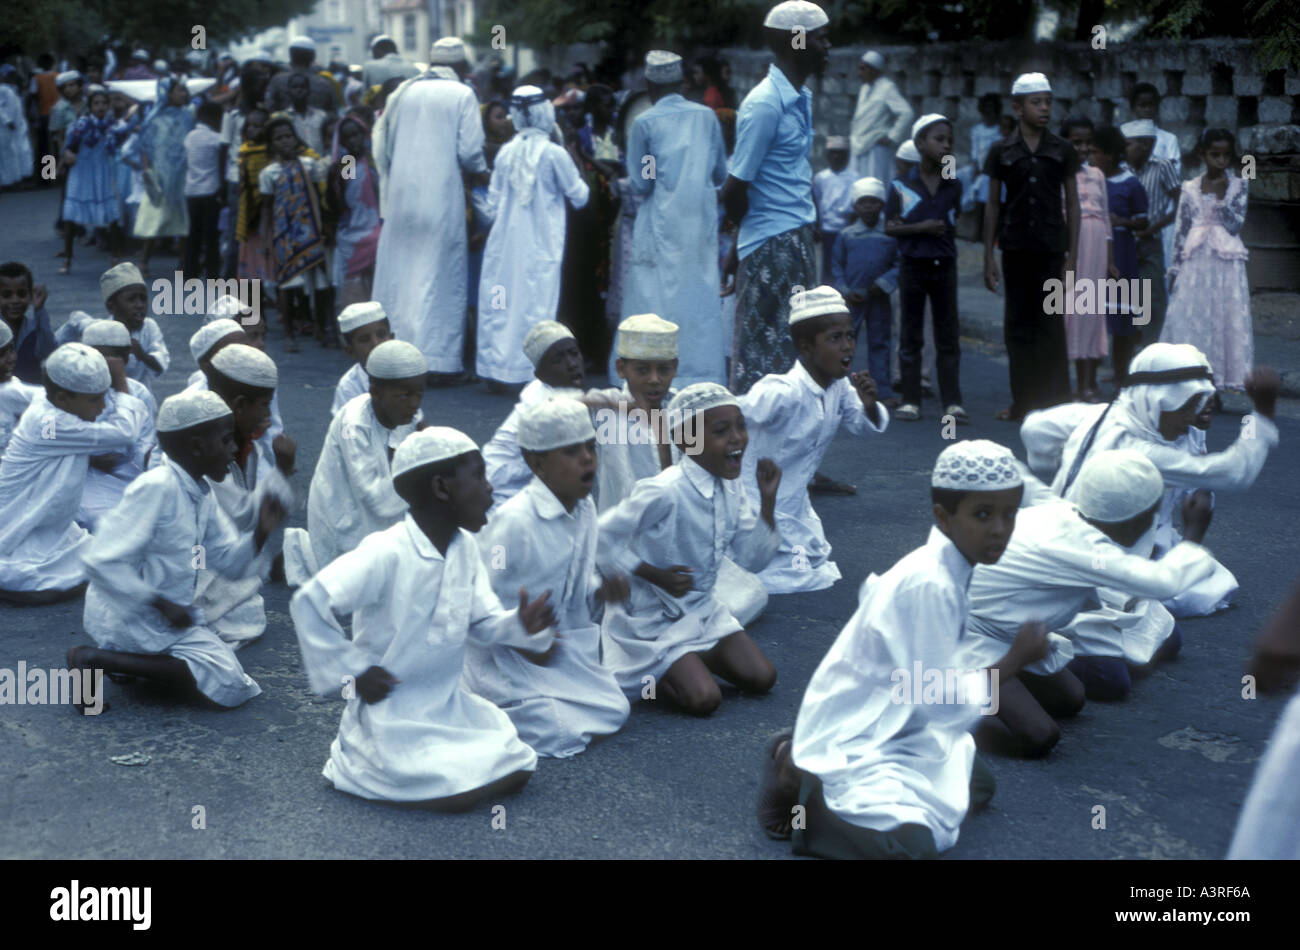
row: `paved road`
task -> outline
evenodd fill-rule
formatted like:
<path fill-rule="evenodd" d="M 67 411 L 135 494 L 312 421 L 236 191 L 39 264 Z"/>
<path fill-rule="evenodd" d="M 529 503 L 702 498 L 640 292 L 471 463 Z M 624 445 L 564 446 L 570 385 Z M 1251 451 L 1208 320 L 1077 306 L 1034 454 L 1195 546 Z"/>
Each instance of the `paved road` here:
<path fill-rule="evenodd" d="M 367 802 L 333 791 L 320 774 L 342 705 L 309 694 L 287 609 L 289 591 L 277 585 L 266 590 L 270 628 L 240 659 L 266 692 L 237 711 L 215 712 L 175 704 L 159 689 L 107 685 L 112 709 L 98 719 L 81 718 L 65 707 L 11 707 L 0 710 L 0 749 L 7 780 L 0 784 L 0 857 L 53 858 L 517 857 L 788 858 L 789 847 L 765 840 L 751 818 L 760 754 L 767 735 L 792 723 L 805 683 L 855 606 L 857 586 L 868 571 L 881 571 L 924 540 L 929 527 L 928 470 L 943 444 L 936 421 L 896 425 L 880 440 L 838 439 L 822 467 L 858 485 L 859 495 L 816 501 L 845 579 L 825 593 L 777 597 L 750 631 L 781 672 L 775 692 L 757 700 L 727 693 L 717 715 L 699 722 L 645 703 L 637 706 L 623 732 L 569 761 L 544 760 L 525 792 L 505 801 L 505 829 L 494 829 L 490 809 L 446 817 Z M 1237 607 L 1215 617 L 1184 622 L 1184 655 L 1139 684 L 1127 703 L 1090 705 L 1064 728 L 1061 743 L 1046 761 L 992 760 L 999 788 L 991 810 L 968 821 L 951 858 L 1215 858 L 1221 855 L 1282 700 L 1242 700 L 1240 676 L 1252 639 L 1293 578 L 1297 560 L 1290 534 L 1300 507 L 1289 473 L 1300 463 L 1300 405 L 1284 404 L 1281 445 L 1249 496 L 1221 496 L 1208 543 L 1243 583 Z M 55 276 L 52 196 L 43 194 L 0 195 L 0 259 L 25 259 L 48 284 L 56 322 L 70 309 L 99 310 L 96 280 L 105 263 L 101 254 L 80 250 L 72 277 Z M 304 493 L 327 426 L 333 383 L 348 366 L 342 354 L 310 347 L 283 359 L 278 329 L 269 342 L 283 379 L 280 400 L 287 428 L 300 442 L 297 489 Z M 86 641 L 79 604 L 36 609 L 0 608 L 0 668 L 60 666 L 67 647 Z M 961 436 L 997 438 L 1023 454 L 1015 429 L 991 419 L 1005 400 L 1005 363 L 971 343 L 963 359 L 963 385 L 974 422 Z M 510 400 L 466 387 L 428 393 L 425 418 L 457 426 L 484 442 L 510 408 Z M 161 320 L 175 361 L 158 394 L 177 392 L 191 368 L 186 342 L 195 318 L 167 317 Z M 1219 416 L 1209 438 L 1213 450 L 1231 439 L 1235 417 Z M 134 751 L 150 756 L 148 764 L 129 768 L 109 760 Z M 1092 829 L 1095 805 L 1106 806 L 1107 829 Z M 193 829 L 194 806 L 204 806 L 206 829 Z"/>

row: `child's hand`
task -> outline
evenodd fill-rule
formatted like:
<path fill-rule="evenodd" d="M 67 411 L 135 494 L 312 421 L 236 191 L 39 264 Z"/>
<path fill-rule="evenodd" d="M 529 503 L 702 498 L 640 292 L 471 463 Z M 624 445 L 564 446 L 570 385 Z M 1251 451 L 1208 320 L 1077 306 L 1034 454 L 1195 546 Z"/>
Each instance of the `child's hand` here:
<path fill-rule="evenodd" d="M 1186 539 L 1200 544 L 1210 525 L 1213 513 L 1210 490 L 1200 489 L 1186 496 L 1182 502 L 1183 534 Z"/>
<path fill-rule="evenodd" d="M 725 297 L 735 293 L 736 287 L 736 277 L 738 266 L 738 257 L 737 244 L 733 243 L 723 263 L 721 272 L 722 284 L 720 296 Z"/>
<path fill-rule="evenodd" d="M 48 286 L 42 283 L 33 285 L 31 296 L 31 304 L 34 311 L 40 310 L 44 307 L 48 297 Z"/>
<path fill-rule="evenodd" d="M 542 666 L 546 666 L 554 656 L 562 638 L 557 631 L 551 645 L 546 651 L 531 651 L 520 648 L 516 648 L 522 657 L 535 665 Z"/>
<path fill-rule="evenodd" d="M 693 569 L 683 565 L 673 565 L 667 568 L 661 568 L 644 563 L 637 572 L 640 576 L 664 590 L 674 597 L 680 598 L 689 593 L 693 586 Z"/>
<path fill-rule="evenodd" d="M 159 597 L 154 600 L 152 605 L 162 614 L 172 628 L 179 629 L 187 628 L 192 625 L 192 618 L 188 609 L 164 598 Z"/>
<path fill-rule="evenodd" d="M 765 502 L 769 500 L 775 500 L 782 476 L 782 471 L 779 465 L 773 460 L 769 458 L 763 458 L 758 461 L 756 468 L 756 479 L 761 498 Z"/>
<path fill-rule="evenodd" d="M 616 602 L 628 600 L 630 594 L 630 585 L 627 577 L 622 574 L 613 574 L 602 578 L 602 582 L 594 594 L 595 599 L 602 602 Z"/>
<path fill-rule="evenodd" d="M 1004 675 L 1013 675 L 1028 665 L 1046 657 L 1049 651 L 1048 631 L 1041 621 L 1026 621 L 1020 628 L 1008 652 L 1010 670 L 1003 670 Z"/>
<path fill-rule="evenodd" d="M 986 256 L 984 267 L 984 280 L 986 288 L 991 292 L 997 293 L 999 289 L 1000 278 L 996 262 L 991 254 Z"/>
<path fill-rule="evenodd" d="M 277 466 L 285 476 L 291 476 L 295 470 L 296 448 L 296 441 L 286 434 L 282 433 L 274 438 L 272 446 Z"/>
<path fill-rule="evenodd" d="M 1266 367 L 1258 367 L 1252 371 L 1245 381 L 1245 388 L 1247 393 L 1253 401 L 1255 409 L 1259 414 L 1271 419 L 1274 415 L 1276 398 L 1280 384 L 1278 373 L 1273 369 Z"/>
<path fill-rule="evenodd" d="M 530 635 L 539 633 L 554 624 L 555 620 L 554 608 L 548 603 L 552 591 L 548 591 L 532 603 L 528 602 L 526 589 L 521 587 L 518 592 L 520 601 L 518 610 L 519 618 L 525 629 Z"/>
<path fill-rule="evenodd" d="M 264 535 L 268 535 L 272 532 L 285 520 L 286 512 L 283 504 L 278 498 L 268 494 L 261 501 L 258 514 L 258 530 Z"/>
<path fill-rule="evenodd" d="M 105 359 L 110 372 L 111 387 L 116 391 L 125 393 L 129 391 L 124 360 L 115 356 L 106 356 Z"/>
<path fill-rule="evenodd" d="M 867 371 L 850 373 L 850 381 L 860 397 L 865 411 L 871 413 L 876 404 L 878 391 L 877 384 Z"/>
<path fill-rule="evenodd" d="M 365 703 L 370 704 L 383 700 L 401 681 L 382 667 L 374 665 L 355 678 L 355 683 L 357 694 Z"/>

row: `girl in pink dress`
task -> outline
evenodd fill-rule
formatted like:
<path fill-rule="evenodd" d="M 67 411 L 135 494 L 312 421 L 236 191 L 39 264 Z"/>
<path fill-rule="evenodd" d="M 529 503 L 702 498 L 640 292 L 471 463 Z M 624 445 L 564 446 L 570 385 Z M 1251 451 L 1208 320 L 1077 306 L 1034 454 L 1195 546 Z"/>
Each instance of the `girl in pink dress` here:
<path fill-rule="evenodd" d="M 1217 388 L 1242 391 L 1253 362 L 1253 335 L 1246 267 L 1248 252 L 1240 236 L 1247 213 L 1247 182 L 1227 170 L 1236 160 L 1235 138 L 1228 130 L 1215 128 L 1205 130 L 1198 146 L 1207 170 L 1203 175 L 1183 183 L 1176 219 L 1172 263 L 1168 271 L 1172 293 L 1160 342 L 1191 343 L 1209 358 Z"/>
<path fill-rule="evenodd" d="M 1076 287 L 1084 287 L 1084 280 L 1092 283 L 1092 305 L 1079 308 L 1072 296 L 1067 304 L 1065 316 L 1067 355 L 1074 362 L 1078 384 L 1076 393 L 1086 402 L 1098 402 L 1100 398 L 1097 382 L 1098 366 L 1108 350 L 1105 311 L 1100 291 L 1103 279 L 1118 277 L 1112 258 L 1112 235 L 1105 177 L 1099 169 L 1089 165 L 1093 125 L 1087 117 L 1075 116 L 1064 121 L 1060 134 L 1071 143 L 1079 154 L 1082 165 L 1076 176 L 1080 211 L 1077 259 L 1074 266 Z"/>

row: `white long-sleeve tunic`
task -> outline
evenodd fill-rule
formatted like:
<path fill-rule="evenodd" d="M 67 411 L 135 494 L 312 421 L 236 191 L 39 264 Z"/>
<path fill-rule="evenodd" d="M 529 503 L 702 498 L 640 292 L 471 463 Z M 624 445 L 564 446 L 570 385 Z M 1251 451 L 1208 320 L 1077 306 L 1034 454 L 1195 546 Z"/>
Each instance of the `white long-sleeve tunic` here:
<path fill-rule="evenodd" d="M 534 476 L 524 459 L 517 440 L 520 414 L 527 407 L 549 399 L 558 390 L 538 379 L 534 379 L 520 391 L 517 403 L 482 450 L 488 480 L 492 487 L 494 502 L 492 512 L 496 511 L 499 506 L 522 490 Z"/>
<path fill-rule="evenodd" d="M 879 425 L 873 424 L 866 414 L 860 398 L 846 377 L 834 381 L 824 389 L 814 380 L 799 360 L 786 374 L 771 374 L 758 380 L 740 402 L 751 437 L 744 458 L 741 483 L 755 508 L 760 500 L 755 476 L 758 460 L 769 456 L 781 467 L 783 475 L 776 502 L 776 516 L 782 539 L 780 550 L 758 575 L 770 594 L 823 590 L 842 577 L 830 555 L 831 549 L 807 489 L 838 429 L 842 427 L 854 436 L 885 432 L 889 421 L 888 409 L 878 402 Z"/>
<path fill-rule="evenodd" d="M 341 409 L 349 402 L 358 396 L 369 392 L 370 380 L 361 363 L 356 363 L 340 377 L 336 387 L 331 408 L 331 416 L 336 416 Z"/>
<path fill-rule="evenodd" d="M 307 509 L 307 530 L 287 528 L 285 538 L 285 565 L 287 578 L 292 586 L 301 584 L 340 555 L 356 548 L 366 536 L 399 522 L 409 506 L 393 488 L 390 457 L 400 443 L 415 430 L 423 415 L 418 411 L 411 423 L 391 429 L 382 426 L 375 414 L 370 393 L 363 393 L 347 403 L 331 422 L 310 485 Z"/>
<path fill-rule="evenodd" d="M 528 146 L 528 141 L 517 137 L 500 148 L 487 194 L 493 221 L 485 247 L 479 285 L 476 365 L 479 376 L 511 384 L 522 383 L 533 377 L 533 366 L 521 348 L 525 337 L 537 323 L 557 318 L 566 227 L 566 200 L 576 208 L 585 207 L 590 191 L 568 151 L 552 142 L 544 142 L 537 157 L 536 177 L 530 194 L 521 194 L 509 177 L 509 152 Z"/>
<path fill-rule="evenodd" d="M 468 299 L 468 257 L 463 172 L 487 172 L 483 155 L 484 133 L 477 100 L 471 88 L 456 81 L 419 76 L 395 91 L 374 129 L 373 152 L 381 183 L 380 196 L 383 225 L 378 245 L 372 297 L 383 304 L 397 338 L 411 342 L 421 350 L 431 372 L 454 373 L 463 370 L 463 347 Z"/>
<path fill-rule="evenodd" d="M 16 426 L 0 463 L 0 590 L 21 591 L 66 590 L 78 586 L 85 578 L 79 554 L 91 535 L 75 523 L 92 454 L 131 451 L 147 410 L 139 400 L 127 394 L 117 393 L 112 411 L 89 423 L 52 405 L 43 392 L 35 396 Z"/>
<path fill-rule="evenodd" d="M 239 532 L 220 512 L 207 478 L 199 482 L 166 457 L 161 465 L 141 475 L 127 489 L 120 505 L 103 518 L 99 531 L 81 553 L 89 583 L 84 610 L 85 632 L 101 647 L 125 652 L 166 653 L 186 661 L 201 693 L 221 705 L 235 707 L 262 692 L 256 682 L 244 672 L 230 647 L 223 643 L 209 626 L 197 599 L 200 563 L 235 578 L 256 570 L 257 558 L 252 532 Z M 180 631 L 172 627 L 152 603 L 158 597 L 191 609 L 193 625 Z"/>
<path fill-rule="evenodd" d="M 714 477 L 688 456 L 653 477 L 639 481 L 628 498 L 599 517 L 598 562 L 615 565 L 630 577 L 631 597 L 626 604 L 606 604 L 602 626 L 602 661 L 615 672 L 621 687 L 630 695 L 640 695 L 647 675 L 657 680 L 686 653 L 707 651 L 723 638 L 744 628 L 715 595 L 715 586 L 723 560 L 728 555 L 742 567 L 753 570 L 768 563 L 780 545 L 780 535 L 754 510 L 737 481 Z M 692 589 L 681 599 L 633 574 L 642 562 L 662 568 L 678 564 L 694 569 Z"/>
<path fill-rule="evenodd" d="M 1132 629 L 1115 624 L 1108 629 L 1093 627 L 1097 635 L 1076 643 L 1060 635 L 1080 611 L 1102 607 L 1097 588 L 1110 588 L 1128 601 L 1137 598 L 1167 599 L 1212 574 L 1216 561 L 1198 544 L 1183 542 L 1158 561 L 1128 552 L 1082 518 L 1073 504 L 1059 501 L 1022 510 L 1006 550 L 995 565 L 976 565 L 969 590 L 971 613 L 966 627 L 976 667 L 992 666 L 1006 653 L 1023 622 L 1042 621 L 1053 633 L 1051 655 L 1027 668 L 1038 674 L 1055 673 L 1077 654 L 1123 657 L 1136 664 L 1146 664 L 1163 640 L 1156 629 L 1148 640 L 1135 641 Z"/>
<path fill-rule="evenodd" d="M 157 408 L 155 399 L 143 383 L 128 378 L 129 393 L 139 399 L 147 411 L 141 415 L 138 434 L 130 452 L 112 453 L 117 462 L 109 472 L 92 466 L 88 470 L 77 521 L 93 533 L 100 519 L 119 503 L 128 485 L 148 467 L 158 449 L 155 422 Z M 112 412 L 116 394 L 112 389 L 106 395 L 105 415 Z"/>
<path fill-rule="evenodd" d="M 616 733 L 628 716 L 629 705 L 612 672 L 600 663 L 600 626 L 593 621 L 594 593 L 602 580 L 596 568 L 597 518 L 594 502 L 584 497 L 570 513 L 543 482 L 535 477 L 525 488 L 496 511 L 477 539 L 491 587 L 504 604 L 515 601 L 522 586 L 533 599 L 548 591 L 556 617 L 557 645 L 545 664 L 533 663 L 511 646 L 468 644 L 464 679 L 469 688 L 502 708 L 514 724 L 521 739 L 540 755 L 563 758 L 582 752 L 594 737 Z"/>
<path fill-rule="evenodd" d="M 0 456 L 2 456 L 15 427 L 24 412 L 36 396 L 44 392 L 42 387 L 26 383 L 16 378 L 12 378 L 0 385 Z"/>
<path fill-rule="evenodd" d="M 146 316 L 140 330 L 131 333 L 132 341 L 138 341 L 145 352 L 156 359 L 160 366 L 160 371 L 156 372 L 135 356 L 129 355 L 126 366 L 126 372 L 129 377 L 141 383 L 152 392 L 152 384 L 166 372 L 170 364 L 170 354 L 162 331 L 158 324 L 152 317 Z"/>
<path fill-rule="evenodd" d="M 1064 447 L 1073 432 L 1081 426 L 1090 428 L 1106 408 L 1106 403 L 1069 402 L 1045 409 L 1033 411 L 1026 415 L 1021 426 L 1020 435 L 1027 452 L 1028 467 L 1037 477 L 1051 483 L 1059 468 Z"/>
<path fill-rule="evenodd" d="M 505 611 L 493 592 L 474 537 L 462 529 L 453 538 L 444 557 L 408 514 L 400 523 L 366 538 L 359 547 L 325 567 L 293 596 L 290 606 L 311 687 L 317 693 L 337 693 L 349 680 L 377 664 L 401 681 L 383 701 L 365 704 L 352 688 L 323 773 L 338 789 L 367 798 L 400 801 L 425 801 L 474 790 L 515 772 L 535 769 L 537 756 L 518 736 L 507 714 L 465 686 L 462 674 L 467 640 L 544 651 L 555 641 L 551 629 L 529 637 L 519 620 L 517 610 Z M 352 614 L 353 639 L 348 640 L 335 615 Z"/>
<path fill-rule="evenodd" d="M 270 421 L 265 433 L 269 441 L 284 432 L 284 426 L 278 403 L 278 389 L 272 393 L 270 405 Z M 196 370 L 187 379 L 186 391 L 206 391 L 210 388 L 206 377 L 201 370 Z"/>
<path fill-rule="evenodd" d="M 961 643 L 969 607 L 967 591 L 973 567 L 950 540 L 934 526 L 925 545 L 909 553 L 882 576 L 871 575 L 863 585 L 860 605 L 812 676 L 799 711 L 791 749 L 796 766 L 820 777 L 825 804 L 840 818 L 857 826 L 885 832 L 911 822 L 928 827 L 940 852 L 957 844 L 959 827 L 969 807 L 969 787 L 975 751 L 970 729 L 979 713 L 969 702 L 912 703 L 895 701 L 897 691 L 910 698 L 912 689 L 899 689 L 898 671 L 912 676 L 918 665 L 924 673 L 962 669 Z"/>

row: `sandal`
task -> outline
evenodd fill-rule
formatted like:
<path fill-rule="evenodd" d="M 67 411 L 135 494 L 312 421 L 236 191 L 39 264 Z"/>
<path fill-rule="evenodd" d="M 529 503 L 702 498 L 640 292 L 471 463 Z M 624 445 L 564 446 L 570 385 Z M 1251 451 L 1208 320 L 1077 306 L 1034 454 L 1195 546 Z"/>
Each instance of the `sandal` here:
<path fill-rule="evenodd" d="M 951 404 L 945 410 L 945 414 L 953 416 L 956 422 L 960 425 L 969 425 L 971 421 L 967 412 L 960 404 Z"/>
<path fill-rule="evenodd" d="M 896 419 L 904 421 L 918 421 L 920 418 L 920 408 L 915 404 L 908 403 L 901 406 L 894 415 Z"/>
<path fill-rule="evenodd" d="M 790 840 L 792 833 L 793 808 L 798 804 L 798 772 L 794 769 L 790 754 L 793 730 L 789 729 L 769 737 L 765 753 L 756 810 L 758 821 L 765 835 L 774 840 Z"/>
<path fill-rule="evenodd" d="M 856 486 L 843 482 L 839 482 L 821 474 L 817 473 L 809 484 L 808 489 L 810 493 L 834 495 L 856 495 L 857 491 Z"/>

